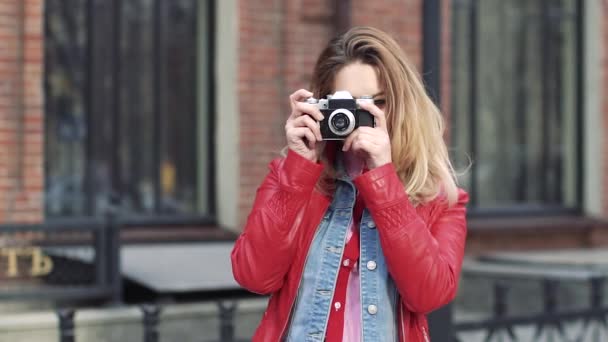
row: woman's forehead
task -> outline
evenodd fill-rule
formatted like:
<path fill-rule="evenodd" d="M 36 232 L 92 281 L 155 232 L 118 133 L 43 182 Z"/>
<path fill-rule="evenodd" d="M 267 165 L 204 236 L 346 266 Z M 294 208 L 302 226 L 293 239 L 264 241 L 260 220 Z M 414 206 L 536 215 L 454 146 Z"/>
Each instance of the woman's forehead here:
<path fill-rule="evenodd" d="M 349 91 L 353 97 L 357 98 L 366 95 L 378 95 L 382 90 L 380 87 L 376 70 L 373 66 L 357 62 L 344 66 L 336 75 L 334 82 L 334 91 L 343 90 Z"/>

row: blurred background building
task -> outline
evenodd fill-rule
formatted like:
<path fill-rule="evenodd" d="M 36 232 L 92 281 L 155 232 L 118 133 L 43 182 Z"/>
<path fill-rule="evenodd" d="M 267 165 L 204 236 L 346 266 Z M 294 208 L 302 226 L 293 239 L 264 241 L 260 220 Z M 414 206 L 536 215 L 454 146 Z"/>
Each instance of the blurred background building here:
<path fill-rule="evenodd" d="M 286 98 L 295 89 L 307 87 L 315 58 L 329 38 L 353 25 L 373 25 L 391 33 L 422 72 L 431 92 L 440 103 L 450 127 L 446 135 L 464 187 L 471 193 L 471 251 L 498 248 L 496 240 L 508 247 L 558 247 L 592 245 L 608 241 L 600 226 L 591 227 L 588 218 L 608 216 L 606 157 L 606 57 L 605 0 L 519 1 L 442 1 L 439 9 L 425 12 L 422 0 L 384 1 L 281 1 L 25 0 L 1 1 L 2 57 L 0 200 L 0 222 L 30 222 L 103 214 L 110 202 L 118 204 L 127 218 L 166 218 L 170 230 L 171 221 L 204 217 L 209 223 L 238 232 L 250 208 L 256 188 L 267 171 L 266 166 L 284 144 L 283 124 L 289 111 Z"/>
<path fill-rule="evenodd" d="M 316 57 L 330 38 L 354 25 L 372 25 L 392 34 L 421 72 L 431 95 L 440 105 L 448 123 L 446 137 L 463 186 L 471 195 L 467 252 L 471 256 L 506 250 L 554 250 L 608 246 L 608 27 L 608 0 L 273 0 L 0 0 L 0 224 L 55 223 L 66 219 L 104 217 L 111 208 L 130 229 L 121 234 L 123 244 L 231 240 L 240 231 L 268 165 L 284 145 L 284 122 L 289 114 L 288 95 L 296 89 L 307 87 Z"/>

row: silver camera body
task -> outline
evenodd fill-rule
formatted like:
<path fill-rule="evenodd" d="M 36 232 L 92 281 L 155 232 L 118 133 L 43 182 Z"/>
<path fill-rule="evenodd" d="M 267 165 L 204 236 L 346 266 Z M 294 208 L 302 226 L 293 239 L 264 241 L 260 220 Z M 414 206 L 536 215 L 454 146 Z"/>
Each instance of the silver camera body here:
<path fill-rule="evenodd" d="M 357 102 L 348 91 L 337 91 L 332 95 L 327 95 L 325 99 L 318 100 L 313 98 L 308 98 L 307 103 L 311 104 L 315 104 L 324 116 L 324 119 L 319 122 L 321 133 L 323 140 L 344 140 L 357 128 L 363 126 L 375 127 L 374 116 L 366 110 L 362 109 Z M 362 96 L 358 101 L 365 101 L 374 102 L 372 96 Z"/>

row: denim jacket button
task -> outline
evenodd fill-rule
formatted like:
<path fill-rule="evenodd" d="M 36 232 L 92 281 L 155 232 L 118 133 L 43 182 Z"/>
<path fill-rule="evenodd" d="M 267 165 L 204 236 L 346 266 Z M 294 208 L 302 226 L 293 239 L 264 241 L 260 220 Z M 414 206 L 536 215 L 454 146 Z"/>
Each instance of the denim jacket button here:
<path fill-rule="evenodd" d="M 372 304 L 368 306 L 367 310 L 369 314 L 374 315 L 376 314 L 378 310 L 377 306 Z"/>
<path fill-rule="evenodd" d="M 376 262 L 372 260 L 373 261 L 368 261 L 366 267 L 367 265 L 367 269 L 371 271 L 375 270 L 377 266 Z"/>
<path fill-rule="evenodd" d="M 367 224 L 367 227 L 371 229 L 374 229 L 376 226 L 374 222 L 373 221 L 369 221 Z"/>

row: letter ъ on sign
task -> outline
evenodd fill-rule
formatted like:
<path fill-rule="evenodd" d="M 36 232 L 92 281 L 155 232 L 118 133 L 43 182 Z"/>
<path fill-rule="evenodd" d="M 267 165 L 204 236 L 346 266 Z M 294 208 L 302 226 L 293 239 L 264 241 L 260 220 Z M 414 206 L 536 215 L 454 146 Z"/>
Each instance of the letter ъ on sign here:
<path fill-rule="evenodd" d="M 31 261 L 31 267 L 28 275 L 31 277 L 40 277 L 49 274 L 53 268 L 53 262 L 49 255 L 44 254 L 41 248 L 33 246 L 31 247 L 6 247 L 0 249 L 0 278 L 4 277 L 9 278 L 16 278 L 23 274 L 23 272 L 20 268 L 24 262 Z"/>

